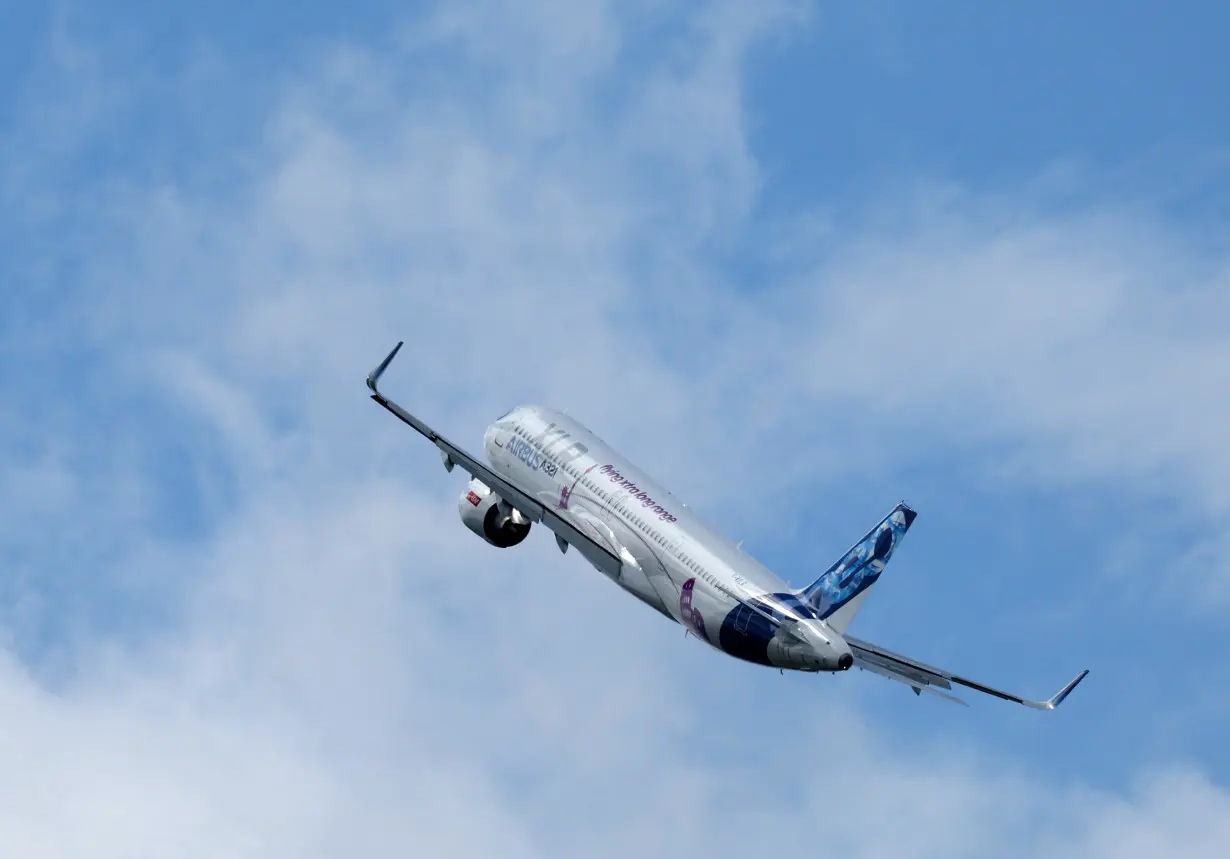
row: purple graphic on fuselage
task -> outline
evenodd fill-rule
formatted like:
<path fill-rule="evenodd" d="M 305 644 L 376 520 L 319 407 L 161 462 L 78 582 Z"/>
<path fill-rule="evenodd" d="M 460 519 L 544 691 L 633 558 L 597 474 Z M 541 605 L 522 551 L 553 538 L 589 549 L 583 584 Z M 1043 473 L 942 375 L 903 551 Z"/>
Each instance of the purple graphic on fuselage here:
<path fill-rule="evenodd" d="M 686 580 L 681 589 L 680 598 L 680 605 L 682 620 L 685 627 L 702 639 L 707 639 L 703 617 L 700 611 L 692 606 L 692 600 L 696 577 Z"/>
<path fill-rule="evenodd" d="M 570 492 L 568 486 L 563 486 L 560 491 L 560 499 L 558 505 L 559 509 L 567 509 Z"/>

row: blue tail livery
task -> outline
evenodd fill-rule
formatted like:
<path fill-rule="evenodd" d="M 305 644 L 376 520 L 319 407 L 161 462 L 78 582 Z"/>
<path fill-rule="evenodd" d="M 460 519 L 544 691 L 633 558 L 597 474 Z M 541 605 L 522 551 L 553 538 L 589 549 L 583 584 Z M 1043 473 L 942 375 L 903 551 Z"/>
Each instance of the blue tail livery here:
<path fill-rule="evenodd" d="M 870 587 L 876 582 L 897 546 L 916 517 L 916 512 L 902 501 L 886 517 L 813 583 L 797 592 L 801 599 L 811 605 L 829 624 L 840 632 L 846 629 L 861 605 Z"/>

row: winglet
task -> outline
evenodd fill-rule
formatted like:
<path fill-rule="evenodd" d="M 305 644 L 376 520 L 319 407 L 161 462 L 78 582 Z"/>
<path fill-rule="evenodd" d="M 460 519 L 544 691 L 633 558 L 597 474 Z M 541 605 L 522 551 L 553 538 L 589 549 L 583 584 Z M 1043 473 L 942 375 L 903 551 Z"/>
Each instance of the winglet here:
<path fill-rule="evenodd" d="M 379 365 L 367 376 L 366 383 L 370 390 L 375 394 L 379 394 L 377 384 L 380 377 L 394 358 L 402 346 L 405 341 L 399 341 L 397 344 Z"/>
<path fill-rule="evenodd" d="M 1054 696 L 1046 702 L 1046 709 L 1053 710 L 1059 706 L 1066 697 L 1070 694 L 1089 672 L 1087 668 L 1079 674 Z"/>
<path fill-rule="evenodd" d="M 1038 701 L 1020 700 L 1020 702 L 1035 709 L 1046 710 L 1055 710 L 1064 699 L 1070 694 L 1089 672 L 1087 668 L 1079 674 L 1067 684 L 1057 693 L 1047 701 Z"/>

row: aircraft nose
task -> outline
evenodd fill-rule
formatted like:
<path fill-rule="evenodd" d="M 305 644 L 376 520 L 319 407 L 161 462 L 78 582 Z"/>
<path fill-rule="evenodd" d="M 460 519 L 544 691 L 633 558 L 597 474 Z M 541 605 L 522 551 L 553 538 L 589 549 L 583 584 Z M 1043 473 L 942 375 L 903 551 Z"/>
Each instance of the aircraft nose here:
<path fill-rule="evenodd" d="M 849 653 L 843 653 L 838 660 L 838 665 L 840 670 L 847 670 L 853 666 L 853 656 Z"/>

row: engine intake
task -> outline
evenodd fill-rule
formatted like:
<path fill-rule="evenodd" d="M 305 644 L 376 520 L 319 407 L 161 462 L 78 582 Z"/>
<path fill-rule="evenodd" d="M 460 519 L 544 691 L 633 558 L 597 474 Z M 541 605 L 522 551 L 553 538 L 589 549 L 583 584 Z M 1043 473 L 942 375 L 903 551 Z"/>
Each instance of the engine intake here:
<path fill-rule="evenodd" d="M 531 528 L 531 521 L 505 501 L 479 480 L 473 479 L 459 500 L 459 513 L 463 523 L 467 528 L 491 545 L 501 548 L 515 546 L 525 539 Z"/>

